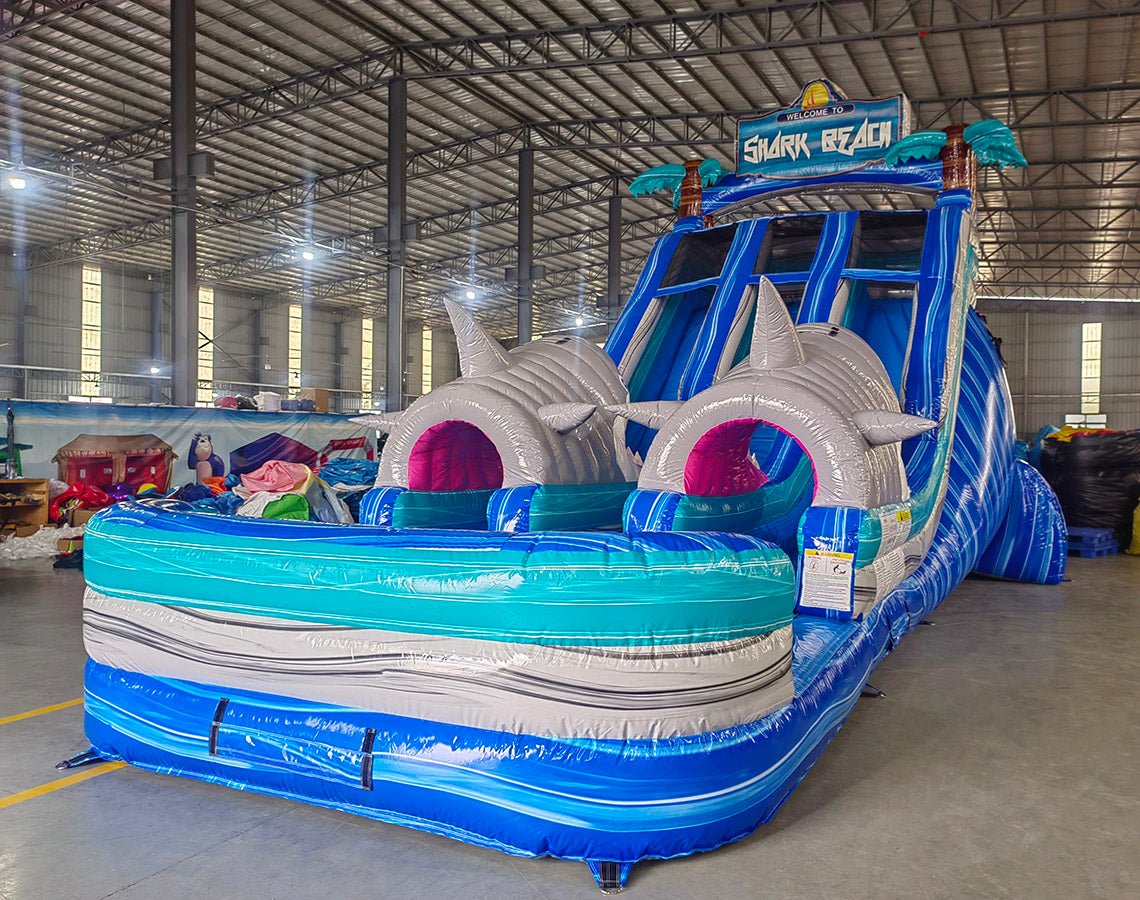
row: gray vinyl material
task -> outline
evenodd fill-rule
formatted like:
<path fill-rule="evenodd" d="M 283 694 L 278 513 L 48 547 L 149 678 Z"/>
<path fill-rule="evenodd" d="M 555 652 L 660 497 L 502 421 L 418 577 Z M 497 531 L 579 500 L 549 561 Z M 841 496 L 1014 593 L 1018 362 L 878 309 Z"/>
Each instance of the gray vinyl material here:
<path fill-rule="evenodd" d="M 641 647 L 558 647 L 438 637 L 235 614 L 220 615 L 194 609 L 112 598 L 87 588 L 84 601 L 84 640 L 89 656 L 97 662 L 135 672 L 467 726 L 543 736 L 612 739 L 664 738 L 704 733 L 754 721 L 793 700 L 791 668 L 792 630 L 790 626 L 756 637 L 723 642 Z"/>

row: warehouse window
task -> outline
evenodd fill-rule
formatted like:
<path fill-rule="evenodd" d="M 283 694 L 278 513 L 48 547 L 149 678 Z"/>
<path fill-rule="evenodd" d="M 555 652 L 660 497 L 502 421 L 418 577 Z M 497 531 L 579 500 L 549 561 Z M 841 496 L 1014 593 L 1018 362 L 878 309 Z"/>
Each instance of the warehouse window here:
<path fill-rule="evenodd" d="M 100 395 L 101 349 L 101 303 L 102 299 L 101 268 L 97 266 L 84 265 L 82 269 L 81 352 L 81 377 L 80 394 L 84 397 L 96 397 Z"/>
<path fill-rule="evenodd" d="M 374 351 L 373 336 L 374 321 L 371 317 L 367 317 L 362 320 L 361 331 L 361 401 L 360 406 L 362 410 L 370 410 L 373 406 L 373 383 Z"/>
<path fill-rule="evenodd" d="M 197 359 L 198 373 L 197 403 L 209 405 L 213 399 L 214 359 L 214 289 L 209 287 L 198 287 L 198 337 L 199 343 Z"/>
<path fill-rule="evenodd" d="M 1081 414 L 1096 414 L 1100 412 L 1101 387 L 1101 352 L 1102 322 L 1087 322 L 1082 325 L 1081 409 Z"/>
<path fill-rule="evenodd" d="M 301 386 L 302 348 L 302 307 L 298 304 L 289 305 L 288 318 L 288 386 L 298 390 Z"/>
<path fill-rule="evenodd" d="M 422 337 L 421 348 L 422 352 L 421 367 L 421 393 L 426 395 L 432 388 L 432 347 L 433 343 L 432 332 L 430 328 L 425 327 L 422 332 Z"/>

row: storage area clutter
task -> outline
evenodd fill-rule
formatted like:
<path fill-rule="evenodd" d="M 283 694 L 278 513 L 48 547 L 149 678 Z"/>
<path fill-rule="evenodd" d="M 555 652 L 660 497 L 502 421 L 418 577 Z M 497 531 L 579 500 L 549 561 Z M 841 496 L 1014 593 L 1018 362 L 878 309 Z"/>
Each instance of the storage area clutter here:
<path fill-rule="evenodd" d="M 129 500 L 148 499 L 214 513 L 333 522 L 352 522 L 350 507 L 358 510 L 362 479 L 373 482 L 377 469 L 373 436 L 346 416 L 250 413 L 220 409 L 180 409 L 168 407 L 96 407 L 52 402 L 8 401 L 11 431 L 20 435 L 20 471 L 42 477 L 0 480 L 0 558 L 36 558 L 82 550 L 84 528 L 97 511 Z M 183 465 L 173 447 L 188 449 Z M 319 475 L 322 470 L 333 480 L 332 485 Z"/>

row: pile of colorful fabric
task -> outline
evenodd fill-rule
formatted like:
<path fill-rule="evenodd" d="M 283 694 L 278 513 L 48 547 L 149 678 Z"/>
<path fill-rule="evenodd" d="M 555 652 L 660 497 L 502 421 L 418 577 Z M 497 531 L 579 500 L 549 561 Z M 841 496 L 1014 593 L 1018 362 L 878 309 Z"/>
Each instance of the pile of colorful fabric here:
<path fill-rule="evenodd" d="M 359 510 L 361 498 L 365 492 L 375 484 L 378 471 L 378 463 L 374 460 L 343 457 L 335 457 L 327 461 L 320 471 L 321 478 L 334 490 L 339 498 L 348 508 L 354 522 L 359 521 Z"/>
<path fill-rule="evenodd" d="M 270 460 L 255 470 L 244 474 L 204 479 L 202 483 L 183 486 L 171 494 L 171 498 L 187 502 L 196 510 L 221 514 L 258 518 L 287 519 L 336 523 L 351 522 L 352 518 L 346 506 L 337 497 L 335 491 L 304 464 L 279 460 Z"/>

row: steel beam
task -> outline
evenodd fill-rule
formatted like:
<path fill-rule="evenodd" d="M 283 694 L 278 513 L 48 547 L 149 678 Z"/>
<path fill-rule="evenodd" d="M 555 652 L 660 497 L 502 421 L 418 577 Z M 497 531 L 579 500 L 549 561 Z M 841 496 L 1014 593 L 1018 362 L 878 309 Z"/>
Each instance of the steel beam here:
<path fill-rule="evenodd" d="M 446 79 L 532 71 L 608 67 L 747 53 L 753 53 L 965 33 L 1009 26 L 1019 27 L 1105 18 L 1125 19 L 1140 13 L 1140 0 L 1100 6 L 1079 5 L 1066 10 L 1019 3 L 1007 11 L 990 2 L 976 13 L 957 3 L 938 4 L 923 0 L 908 0 L 907 4 L 830 0 L 786 0 L 782 3 L 749 3 L 735 9 L 694 11 L 674 15 L 616 20 L 560 28 L 443 38 L 384 46 L 372 52 L 204 106 L 198 112 L 199 134 L 211 137 L 375 90 L 393 79 Z M 168 123 L 159 120 L 69 148 L 52 156 L 57 160 L 68 157 L 80 166 L 147 155 L 163 147 Z"/>
<path fill-rule="evenodd" d="M 710 113 L 576 119 L 547 122 L 540 126 L 516 125 L 424 150 L 409 156 L 409 179 L 425 178 L 516 153 L 524 145 L 540 151 L 627 149 L 675 146 L 732 148 L 737 118 L 757 112 L 753 109 Z M 293 210 L 384 189 L 386 161 L 381 160 L 222 200 L 202 210 L 197 224 L 200 231 L 259 219 L 284 234 L 295 228 L 283 215 Z M 1140 102 L 1140 82 L 1087 88 L 949 96 L 915 101 L 920 127 L 927 128 L 963 115 L 966 104 L 996 117 L 1016 116 L 1017 103 L 1030 104 L 1036 118 L 1032 124 L 1022 114 L 1020 127 L 1055 127 L 1058 121 L 1049 115 L 1050 104 L 1040 102 L 1068 96 L 1081 115 L 1097 115 L 1089 95 L 1135 94 L 1133 101 L 1120 103 L 1117 115 L 1080 120 L 1080 124 L 1130 124 L 1140 120 L 1119 117 Z M 33 249 L 30 264 L 34 267 L 121 250 L 169 237 L 169 219 L 156 217 L 87 233 Z M 1083 180 L 1093 181 L 1095 173 L 1082 172 L 1077 166 L 1099 166 L 1104 177 L 1109 166 L 1136 166 L 1140 161 L 1135 157 L 1030 162 L 1027 187 L 1040 180 L 1040 172 L 1067 166 Z M 991 182 L 1014 189 L 1012 177 L 983 174 L 983 187 L 990 190 Z M 51 169 L 43 159 L 31 167 Z M 1121 173 L 1101 179 L 1110 185 Z M 1006 111 L 994 106 L 1006 103 Z"/>
<path fill-rule="evenodd" d="M 712 112 L 575 118 L 546 121 L 540 124 L 519 123 L 426 149 L 410 157 L 410 178 L 510 155 L 524 145 L 539 150 L 592 150 L 733 145 L 737 119 L 762 111 L 764 106 Z M 971 110 L 979 116 L 1001 118 L 1017 129 L 1053 128 L 1066 125 L 1131 125 L 1140 120 L 1135 114 L 1140 96 L 1140 83 L 1126 82 L 1106 85 L 1061 87 L 1052 89 L 954 94 L 911 100 L 918 128 L 930 128 L 967 118 Z M 115 147 L 116 135 L 109 135 L 90 142 L 61 149 L 32 163 L 38 169 L 75 174 L 76 168 L 99 170 L 153 154 L 165 146 L 150 139 L 136 152 L 104 153 L 96 161 L 83 161 L 82 149 L 104 141 Z M 353 168 L 320 176 L 310 190 L 319 194 L 322 181 L 342 179 L 382 182 L 383 162 L 367 162 Z M 274 190 L 306 191 L 305 182 Z M 201 137 L 218 136 L 200 122 Z M 158 135 L 167 134 L 164 121 L 149 125 L 163 126 Z"/>
<path fill-rule="evenodd" d="M 386 310 L 386 374 L 385 399 L 387 412 L 404 409 L 405 336 L 404 285 L 405 245 L 403 231 L 406 219 L 407 113 L 407 82 L 402 79 L 389 81 L 388 91 L 387 241 Z"/>
<path fill-rule="evenodd" d="M 40 25 L 76 12 L 87 6 L 95 5 L 102 0 L 21 0 L 6 0 L 0 6 L 0 45 L 23 35 Z"/>
<path fill-rule="evenodd" d="M 171 354 L 172 404 L 180 406 L 193 406 L 197 396 L 197 364 L 198 342 L 196 264 L 196 179 L 191 173 L 190 158 L 195 149 L 196 21 L 195 0 L 172 0 L 171 9 L 171 163 L 172 177 L 171 260 L 172 350 Z"/>

